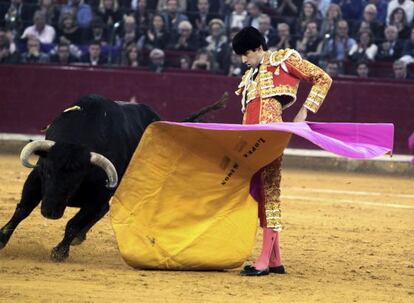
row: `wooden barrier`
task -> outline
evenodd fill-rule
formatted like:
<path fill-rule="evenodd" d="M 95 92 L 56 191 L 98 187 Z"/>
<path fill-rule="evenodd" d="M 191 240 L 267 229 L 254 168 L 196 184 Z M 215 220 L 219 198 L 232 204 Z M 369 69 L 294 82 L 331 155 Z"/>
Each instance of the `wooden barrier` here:
<path fill-rule="evenodd" d="M 83 95 L 92 93 L 104 95 L 115 100 L 129 100 L 133 97 L 139 102 L 145 103 L 153 107 L 164 119 L 177 121 L 204 106 L 219 99 L 223 92 L 228 91 L 231 97 L 227 108 L 208 117 L 207 122 L 239 123 L 241 119 L 240 98 L 232 94 L 240 79 L 202 73 L 178 72 L 173 71 L 157 74 L 141 69 L 70 67 L 31 65 L 2 65 L 0 69 L 0 133 L 16 133 L 39 134 L 41 129 L 50 123 L 55 116 Z M 309 114 L 308 121 L 345 122 L 390 122 L 395 124 L 395 153 L 408 153 L 407 138 L 414 129 L 413 111 L 414 97 L 414 86 L 412 81 L 395 81 L 380 79 L 370 79 L 340 78 L 335 80 L 332 88 L 318 115 Z M 291 121 L 309 91 L 309 85 L 302 83 L 300 89 L 297 103 L 285 111 L 284 121 Z M 305 148 L 315 148 L 295 138 L 290 146 Z"/>

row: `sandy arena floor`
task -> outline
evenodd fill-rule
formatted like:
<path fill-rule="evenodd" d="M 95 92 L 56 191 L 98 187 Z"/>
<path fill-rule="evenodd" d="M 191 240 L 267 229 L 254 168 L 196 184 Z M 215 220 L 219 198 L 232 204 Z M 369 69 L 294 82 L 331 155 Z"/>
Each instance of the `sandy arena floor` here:
<path fill-rule="evenodd" d="M 6 248 L 0 251 L 0 302 L 414 302 L 414 180 L 376 176 L 285 170 L 283 182 L 283 203 L 285 230 L 282 235 L 283 260 L 289 274 L 250 278 L 238 276 L 239 270 L 224 272 L 176 272 L 135 270 L 124 264 L 119 254 L 108 216 L 99 222 L 88 235 L 88 239 L 80 246 L 72 247 L 70 259 L 61 264 L 52 262 L 49 258 L 51 248 L 61 240 L 65 224 L 74 211 L 67 211 L 64 219 L 53 221 L 44 219 L 37 208 L 30 217 L 20 225 Z M 20 165 L 16 156 L 4 156 L 0 157 L 0 227 L 8 221 L 19 199 L 22 185 L 29 170 Z"/>

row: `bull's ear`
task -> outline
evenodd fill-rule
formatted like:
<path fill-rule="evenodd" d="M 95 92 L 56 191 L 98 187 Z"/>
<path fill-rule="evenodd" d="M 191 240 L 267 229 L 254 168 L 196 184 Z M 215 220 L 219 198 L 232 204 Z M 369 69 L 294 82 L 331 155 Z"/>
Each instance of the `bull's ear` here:
<path fill-rule="evenodd" d="M 48 155 L 48 151 L 37 150 L 39 151 L 35 151 L 34 154 L 38 156 L 43 158 L 47 156 Z"/>

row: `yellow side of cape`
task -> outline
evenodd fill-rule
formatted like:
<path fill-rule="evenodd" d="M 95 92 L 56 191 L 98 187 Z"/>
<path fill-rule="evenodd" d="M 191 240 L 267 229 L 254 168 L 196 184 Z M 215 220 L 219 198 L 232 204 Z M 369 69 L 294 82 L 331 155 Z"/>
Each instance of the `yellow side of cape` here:
<path fill-rule="evenodd" d="M 228 269 L 238 267 L 250 256 L 255 239 L 257 223 L 257 204 L 249 194 L 250 179 L 256 171 L 282 153 L 290 137 L 289 133 L 280 133 L 280 137 L 274 135 L 270 137 L 266 131 L 250 132 L 219 131 L 199 129 L 164 123 L 153 123 L 147 129 L 112 200 L 111 209 L 111 219 L 122 257 L 130 265 L 137 268 L 171 269 L 178 270 Z"/>

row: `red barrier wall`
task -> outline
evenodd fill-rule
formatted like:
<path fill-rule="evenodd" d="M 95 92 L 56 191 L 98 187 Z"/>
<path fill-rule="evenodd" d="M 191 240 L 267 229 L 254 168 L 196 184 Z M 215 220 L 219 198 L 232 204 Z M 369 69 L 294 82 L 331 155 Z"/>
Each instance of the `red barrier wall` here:
<path fill-rule="evenodd" d="M 80 96 L 91 93 L 101 94 L 116 100 L 128 100 L 134 96 L 138 102 L 149 104 L 167 120 L 179 120 L 203 106 L 217 100 L 225 91 L 229 91 L 231 98 L 227 108 L 209 117 L 206 121 L 213 122 L 240 123 L 240 99 L 232 93 L 238 83 L 238 79 L 207 74 L 179 73 L 172 72 L 161 74 L 156 74 L 141 70 L 43 66 L 31 66 L 0 66 L 0 132 L 37 134 L 45 126 L 61 111 L 66 108 Z M 323 107 L 317 115 L 309 114 L 308 121 L 347 122 L 393 122 L 396 128 L 394 153 L 408 153 L 407 138 L 414 129 L 414 81 L 398 82 L 383 80 L 347 79 L 336 79 Z M 285 112 L 285 121 L 291 120 L 308 93 L 309 86 L 302 83 L 297 104 Z M 313 148 L 310 144 L 295 138 L 290 146 Z"/>

